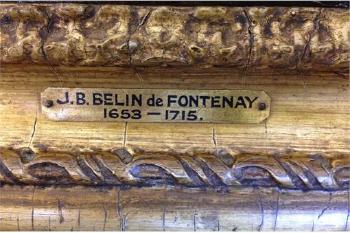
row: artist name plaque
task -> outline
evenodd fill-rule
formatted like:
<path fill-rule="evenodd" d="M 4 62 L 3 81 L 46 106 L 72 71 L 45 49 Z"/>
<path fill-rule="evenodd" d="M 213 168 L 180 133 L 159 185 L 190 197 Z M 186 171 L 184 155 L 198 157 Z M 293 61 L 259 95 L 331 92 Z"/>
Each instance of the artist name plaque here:
<path fill-rule="evenodd" d="M 270 98 L 264 91 L 246 90 L 187 90 L 165 89 L 115 89 L 93 88 L 48 88 L 41 94 L 42 108 L 42 112 L 46 115 L 48 119 L 58 121 L 112 121 L 135 122 L 193 122 L 226 123 L 259 123 L 268 117 L 270 112 Z"/>

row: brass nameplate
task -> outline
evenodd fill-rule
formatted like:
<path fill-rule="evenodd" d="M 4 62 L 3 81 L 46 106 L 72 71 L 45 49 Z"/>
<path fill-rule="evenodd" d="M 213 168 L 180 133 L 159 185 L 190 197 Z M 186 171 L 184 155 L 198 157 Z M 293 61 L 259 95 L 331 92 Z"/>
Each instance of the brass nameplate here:
<path fill-rule="evenodd" d="M 90 88 L 48 88 L 41 94 L 42 104 L 42 111 L 49 119 L 57 121 L 117 121 L 140 122 L 201 122 L 224 123 L 259 123 L 268 117 L 270 112 L 270 98 L 264 91 L 240 90 L 184 90 L 162 89 L 112 89 Z"/>

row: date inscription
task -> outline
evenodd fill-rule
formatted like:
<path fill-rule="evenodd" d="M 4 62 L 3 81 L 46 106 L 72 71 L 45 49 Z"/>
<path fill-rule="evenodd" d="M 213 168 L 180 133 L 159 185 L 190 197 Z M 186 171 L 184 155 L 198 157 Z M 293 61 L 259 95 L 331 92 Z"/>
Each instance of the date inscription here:
<path fill-rule="evenodd" d="M 197 122 L 220 123 L 259 123 L 268 117 L 270 112 L 270 98 L 264 91 L 246 90 L 185 90 L 163 89 L 112 89 L 90 88 L 48 88 L 41 94 L 42 104 L 42 111 L 49 119 L 59 121 L 119 121 L 142 122 Z"/>

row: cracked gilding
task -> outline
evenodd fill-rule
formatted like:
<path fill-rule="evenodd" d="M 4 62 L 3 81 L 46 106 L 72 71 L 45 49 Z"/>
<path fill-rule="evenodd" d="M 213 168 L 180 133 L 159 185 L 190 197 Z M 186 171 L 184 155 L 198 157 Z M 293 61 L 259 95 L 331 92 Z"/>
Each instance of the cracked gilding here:
<path fill-rule="evenodd" d="M 1 4 L 0 22 L 1 36 L 1 63 L 28 63 L 77 66 L 154 66 L 163 65 L 213 67 L 233 67 L 240 70 L 271 69 L 294 70 L 321 70 L 336 71 L 348 69 L 349 55 L 349 13 L 346 9 L 316 8 L 250 7 L 179 7 L 169 6 L 149 7 L 145 6 L 70 4 Z"/>

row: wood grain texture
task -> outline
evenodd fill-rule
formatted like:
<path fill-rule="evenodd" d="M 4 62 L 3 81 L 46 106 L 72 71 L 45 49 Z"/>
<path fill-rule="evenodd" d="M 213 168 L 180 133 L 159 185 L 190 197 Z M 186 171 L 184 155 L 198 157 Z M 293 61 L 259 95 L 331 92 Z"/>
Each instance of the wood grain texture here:
<path fill-rule="evenodd" d="M 257 189 L 251 188 L 234 188 L 226 192 L 217 192 L 211 189 L 177 189 L 166 187 L 121 189 L 117 188 L 107 189 L 99 189 L 76 186 L 72 187 L 46 188 L 29 186 L 20 188 L 15 186 L 2 186 L 0 198 L 1 230 L 100 230 L 129 231 L 133 230 L 182 231 L 279 231 L 285 230 L 312 231 L 345 231 L 350 229 L 348 191 L 339 191 L 334 193 L 315 191 L 310 192 L 290 191 L 284 191 L 268 188 Z"/>
<path fill-rule="evenodd" d="M 349 120 L 348 81 L 337 75 L 327 76 L 316 75 L 305 78 L 291 75 L 287 77 L 273 74 L 269 77 L 255 76 L 246 76 L 232 75 L 223 70 L 202 69 L 198 70 L 183 69 L 183 74 L 179 75 L 178 71 L 167 68 L 162 69 L 133 71 L 116 68 L 103 69 L 93 68 L 85 69 L 66 67 L 53 68 L 38 66 L 28 66 L 25 71 L 16 65 L 7 65 L 2 68 L 1 96 L 2 100 L 1 110 L 4 114 L 0 114 L 2 133 L 1 150 L 2 176 L 1 181 L 6 183 L 37 184 L 133 185 L 142 186 L 165 184 L 192 186 L 208 186 L 220 188 L 237 185 L 250 186 L 275 186 L 288 189 L 313 190 L 343 190 L 349 188 Z M 271 116 L 261 124 L 239 124 L 145 123 L 55 122 L 45 119 L 41 112 L 40 92 L 49 86 L 78 87 L 127 87 L 162 88 L 173 87 L 195 89 L 205 88 L 232 89 L 238 88 L 264 90 L 272 97 Z"/>
<path fill-rule="evenodd" d="M 349 57 L 349 12 L 345 9 L 289 7 L 169 7 L 135 6 L 99 4 L 55 4 L 0 4 L 1 51 L 1 63 L 28 63 L 60 65 L 103 66 L 148 66 L 153 65 L 221 67 L 233 67 L 238 70 L 258 69 L 277 70 L 284 73 L 292 71 L 338 71 L 347 72 Z"/>
<path fill-rule="evenodd" d="M 266 230 L 349 230 L 350 202 L 349 194 L 350 176 L 349 26 L 349 11 L 345 9 L 292 7 L 214 7 L 138 6 L 98 4 L 1 4 L 0 12 L 0 230 Z M 81 122 L 53 122 L 45 118 L 41 111 L 40 93 L 48 87 L 89 88 L 241 89 L 265 91 L 271 98 L 271 114 L 262 124 L 244 124 Z"/>

